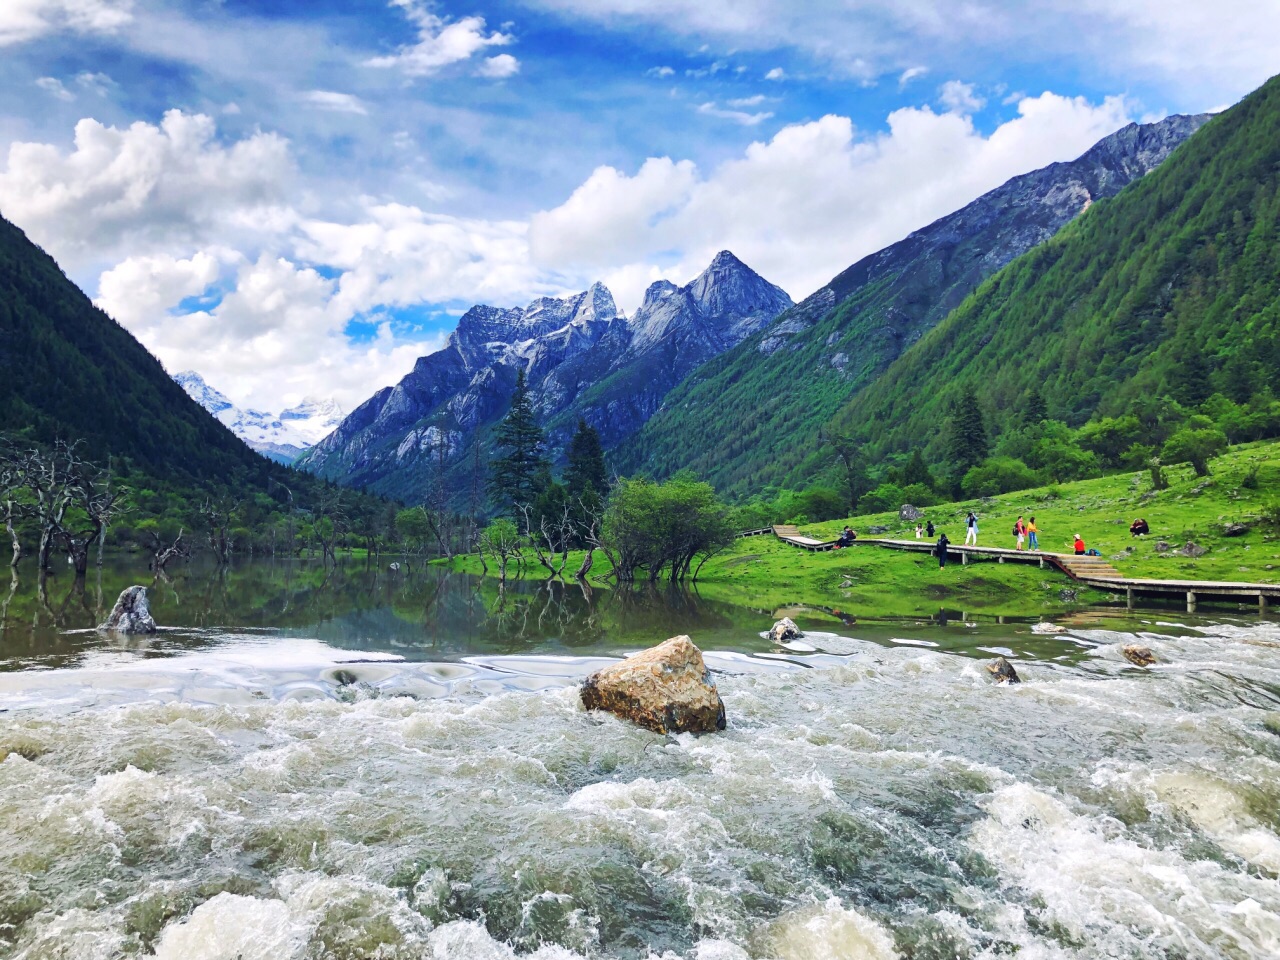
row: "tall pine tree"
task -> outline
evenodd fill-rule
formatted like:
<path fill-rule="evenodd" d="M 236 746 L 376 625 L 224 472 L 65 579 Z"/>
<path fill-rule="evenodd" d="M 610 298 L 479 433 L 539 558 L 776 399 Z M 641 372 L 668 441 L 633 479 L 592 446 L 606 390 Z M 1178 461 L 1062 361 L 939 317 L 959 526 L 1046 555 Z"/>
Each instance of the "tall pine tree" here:
<path fill-rule="evenodd" d="M 519 505 L 531 505 L 537 496 L 543 478 L 547 476 L 549 465 L 544 453 L 545 445 L 544 433 L 538 424 L 528 390 L 524 372 L 521 368 L 517 373 L 515 389 L 508 412 L 496 428 L 495 440 L 499 455 L 491 464 L 490 494 L 495 503 L 504 509 L 510 510 Z"/>
<path fill-rule="evenodd" d="M 581 497 L 589 490 L 603 496 L 608 490 L 608 478 L 602 445 L 598 432 L 583 419 L 579 418 L 576 430 L 572 438 L 567 452 L 568 460 L 565 481 L 571 496 Z"/>
<path fill-rule="evenodd" d="M 949 460 L 955 465 L 957 479 L 961 477 L 971 468 L 981 463 L 987 456 L 989 449 L 989 441 L 984 417 L 975 394 L 971 388 L 966 388 L 954 405 L 950 422 L 947 451 Z"/>

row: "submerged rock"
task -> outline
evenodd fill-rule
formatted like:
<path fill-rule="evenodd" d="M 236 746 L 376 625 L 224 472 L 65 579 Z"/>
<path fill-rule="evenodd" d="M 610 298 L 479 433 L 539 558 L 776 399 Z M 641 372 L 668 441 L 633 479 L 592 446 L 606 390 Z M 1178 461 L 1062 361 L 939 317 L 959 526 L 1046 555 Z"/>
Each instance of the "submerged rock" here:
<path fill-rule="evenodd" d="M 775 623 L 769 633 L 769 639 L 776 643 L 780 643 L 784 641 L 802 638 L 804 634 L 790 618 L 784 617 Z"/>
<path fill-rule="evenodd" d="M 587 710 L 604 710 L 658 733 L 707 732 L 726 729 L 724 705 L 699 649 L 687 636 L 679 636 L 594 673 L 585 680 L 581 689 L 582 701 Z"/>
<path fill-rule="evenodd" d="M 987 665 L 987 669 L 999 683 L 1021 683 L 1020 678 L 1012 665 L 1001 655 Z"/>
<path fill-rule="evenodd" d="M 1073 603 L 1078 601 L 1078 593 L 1077 589 L 1063 588 L 1059 590 L 1059 601 L 1066 603 Z"/>
<path fill-rule="evenodd" d="M 135 585 L 125 589 L 121 594 L 107 619 L 97 629 L 101 631 L 131 634 L 148 634 L 156 632 L 157 626 L 149 611 L 146 586 Z"/>
<path fill-rule="evenodd" d="M 1055 634 L 1063 632 L 1065 628 L 1057 624 L 1049 622 L 1041 622 L 1034 624 L 1031 628 L 1032 634 Z"/>
<path fill-rule="evenodd" d="M 1123 647 L 1122 652 L 1125 658 L 1137 666 L 1146 667 L 1155 663 L 1156 659 L 1149 648 L 1143 646 L 1130 644 Z"/>

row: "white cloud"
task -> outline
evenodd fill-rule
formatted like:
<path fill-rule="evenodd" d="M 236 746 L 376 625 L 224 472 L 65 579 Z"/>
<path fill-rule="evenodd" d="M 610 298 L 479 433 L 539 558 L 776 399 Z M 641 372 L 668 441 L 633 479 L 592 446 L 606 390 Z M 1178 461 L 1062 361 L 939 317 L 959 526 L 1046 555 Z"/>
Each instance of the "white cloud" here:
<path fill-rule="evenodd" d="M 722 109 L 714 102 L 704 102 L 697 107 L 697 112 L 701 114 L 729 120 L 744 126 L 754 126 L 774 116 L 773 112 L 764 112 L 748 113 L 740 110 Z"/>
<path fill-rule="evenodd" d="M 382 323 L 372 341 L 353 343 L 343 334 L 348 318 L 336 296 L 338 283 L 284 258 L 264 256 L 252 261 L 234 256 L 234 286 L 215 308 L 174 317 L 168 314 L 182 299 L 204 293 L 217 278 L 228 254 L 201 251 L 187 260 L 166 257 L 130 258 L 102 276 L 97 304 L 129 328 L 172 371 L 194 369 L 241 405 L 278 411 L 289 398 L 309 394 L 334 397 L 350 410 L 380 387 L 404 377 L 420 354 L 439 347 L 439 338 L 425 344 L 397 341 L 387 323 Z"/>
<path fill-rule="evenodd" d="M 758 94 L 753 96 L 742 98 L 731 99 L 727 101 L 728 106 L 739 109 L 758 106 L 765 102 L 767 98 L 762 94 Z"/>
<path fill-rule="evenodd" d="M 35 81 L 37 86 L 54 97 L 65 102 L 70 102 L 76 99 L 75 94 L 68 90 L 61 81 L 53 77 L 40 77 Z"/>
<path fill-rule="evenodd" d="M 486 58 L 476 71 L 477 75 L 493 79 L 504 79 L 514 75 L 520 70 L 520 62 L 513 55 L 503 53 L 493 57 Z"/>
<path fill-rule="evenodd" d="M 110 33 L 132 22 L 133 0 L 4 0 L 0 5 L 0 47 L 27 42 L 56 31 L 66 29 L 81 33 Z"/>
<path fill-rule="evenodd" d="M 391 5 L 403 9 L 406 17 L 417 26 L 418 43 L 402 48 L 395 54 L 373 58 L 365 62 L 369 66 L 383 68 L 399 67 L 410 77 L 428 76 L 449 65 L 467 60 L 476 53 L 490 46 L 501 46 L 513 43 L 512 35 L 499 32 L 485 33 L 484 17 L 470 16 L 451 22 L 431 12 L 424 0 L 391 0 Z"/>
<path fill-rule="evenodd" d="M 76 75 L 75 80 L 78 85 L 88 92 L 104 98 L 108 94 L 111 88 L 115 86 L 113 79 L 105 73 L 85 71 Z"/>
<path fill-rule="evenodd" d="M 899 78 L 899 86 L 904 87 L 913 80 L 923 76 L 929 72 L 927 67 L 919 66 L 914 66 L 903 71 Z"/>
<path fill-rule="evenodd" d="M 646 72 L 646 76 L 654 77 L 664 79 L 674 76 L 676 71 L 671 66 L 661 66 L 651 68 Z"/>
<path fill-rule="evenodd" d="M 939 102 L 950 112 L 966 115 L 980 110 L 985 106 L 986 100 L 978 95 L 973 84 L 965 83 L 958 80 L 952 80 L 944 83 L 939 89 Z"/>
<path fill-rule="evenodd" d="M 812 292 L 848 265 L 954 210 L 1015 175 L 1076 156 L 1128 121 L 1124 101 L 1114 97 L 1098 105 L 1049 93 L 1020 102 L 1018 115 L 984 137 L 967 117 L 918 107 L 892 112 L 887 133 L 859 138 L 849 118 L 834 116 L 784 128 L 769 141 L 753 143 L 743 156 L 704 174 L 689 162 L 651 157 L 634 176 L 602 166 L 559 207 L 533 216 L 528 240 L 537 265 L 584 277 L 625 264 L 633 277 L 664 264 L 666 272 L 684 282 L 701 270 L 718 249 L 727 247 L 798 299 Z M 626 309 L 634 309 L 636 301 L 621 301 Z"/>
<path fill-rule="evenodd" d="M 776 67 L 771 69 L 765 74 L 764 79 L 770 81 L 783 81 L 786 77 L 786 72 L 780 67 Z"/>
<path fill-rule="evenodd" d="M 368 114 L 368 110 L 365 104 L 356 96 L 351 94 L 324 90 L 310 90 L 303 95 L 304 100 L 320 109 L 333 112 L 356 114 L 363 116 Z"/>
<path fill-rule="evenodd" d="M 0 169 L 0 208 L 66 266 L 216 241 L 228 242 L 228 234 L 284 229 L 293 215 L 283 201 L 294 172 L 287 142 L 276 134 L 259 132 L 228 145 L 219 142 L 212 118 L 168 111 L 159 125 L 137 122 L 123 129 L 86 118 L 76 123 L 73 149 L 65 153 L 53 144 L 17 142 L 10 145 L 6 166 Z"/>

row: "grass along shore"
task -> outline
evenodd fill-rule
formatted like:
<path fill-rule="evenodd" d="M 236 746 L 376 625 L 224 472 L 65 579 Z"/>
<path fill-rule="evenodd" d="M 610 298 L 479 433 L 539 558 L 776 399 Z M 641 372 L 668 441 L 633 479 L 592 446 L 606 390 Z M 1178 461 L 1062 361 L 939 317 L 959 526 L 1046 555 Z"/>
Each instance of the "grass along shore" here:
<path fill-rule="evenodd" d="M 1211 476 L 1197 479 L 1189 466 L 1166 467 L 1167 490 L 1154 491 L 1148 470 L 923 508 L 927 517 L 954 542 L 963 543 L 965 515 L 972 509 L 980 516 L 980 545 L 1014 547 L 1012 528 L 1018 515 L 1036 516 L 1042 550 L 1067 553 L 1076 532 L 1126 576 L 1165 579 L 1216 580 L 1280 583 L 1280 532 L 1264 519 L 1280 497 L 1280 442 L 1240 445 L 1213 462 Z M 930 616 L 942 608 L 989 616 L 1050 615 L 1112 600 L 1109 592 L 1081 587 L 1059 572 L 1025 564 L 972 563 L 962 567 L 957 557 L 942 571 L 932 556 L 865 545 L 815 554 L 789 547 L 770 536 L 743 538 L 705 564 L 695 587 L 703 597 L 760 609 L 780 610 L 794 606 L 866 617 Z M 914 538 L 914 524 L 901 521 L 893 511 L 800 526 L 807 535 L 831 540 L 847 522 L 864 537 L 870 527 L 887 526 L 889 537 Z M 482 568 L 474 555 L 451 560 L 452 568 L 478 574 Z M 1132 538 L 1128 526 L 1139 515 L 1150 523 L 1151 536 Z M 1176 608 L 1180 601 L 1142 597 L 1139 606 Z M 1179 552 L 1190 541 L 1208 551 L 1196 559 Z M 1236 522 L 1247 526 L 1245 533 L 1228 537 L 1226 527 Z M 597 552 L 594 574 L 607 572 L 607 561 Z M 540 579 L 546 572 L 534 564 L 526 576 Z M 1077 590 L 1076 601 L 1063 600 L 1062 589 Z M 1163 540 L 1174 548 L 1160 553 L 1155 547 Z M 577 569 L 578 557 L 571 557 L 566 571 Z"/>

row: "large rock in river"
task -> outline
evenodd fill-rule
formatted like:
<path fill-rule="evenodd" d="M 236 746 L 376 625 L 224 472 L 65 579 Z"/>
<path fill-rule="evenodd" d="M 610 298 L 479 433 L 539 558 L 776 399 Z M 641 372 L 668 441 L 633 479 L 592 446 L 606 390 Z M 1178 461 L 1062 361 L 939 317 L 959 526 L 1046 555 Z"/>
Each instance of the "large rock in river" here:
<path fill-rule="evenodd" d="M 156 632 L 157 626 L 149 611 L 146 587 L 136 585 L 125 589 L 121 594 L 106 621 L 98 627 L 99 631 L 133 634 L 148 634 Z"/>
<path fill-rule="evenodd" d="M 581 689 L 582 702 L 588 710 L 605 710 L 658 733 L 709 732 L 725 729 L 726 723 L 724 705 L 698 647 L 686 636 L 679 636 L 596 672 L 585 680 Z"/>

